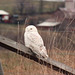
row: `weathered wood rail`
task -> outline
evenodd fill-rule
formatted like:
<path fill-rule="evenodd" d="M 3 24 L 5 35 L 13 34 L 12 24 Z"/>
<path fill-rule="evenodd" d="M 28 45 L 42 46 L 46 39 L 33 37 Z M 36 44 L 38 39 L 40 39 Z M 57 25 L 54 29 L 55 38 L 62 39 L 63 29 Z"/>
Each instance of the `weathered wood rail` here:
<path fill-rule="evenodd" d="M 3 72 L 2 66 L 0 61 L 0 75 L 4 75 Z"/>
<path fill-rule="evenodd" d="M 64 64 L 51 59 L 51 58 L 46 59 L 37 57 L 38 56 L 34 56 L 30 49 L 27 48 L 23 45 L 10 39 L 4 37 L 0 35 L 0 46 L 1 46 L 8 49 L 9 50 L 10 50 L 19 54 L 30 59 L 35 61 L 46 66 L 50 67 L 54 70 L 59 71 L 64 74 L 67 75 L 75 75 L 75 69 L 73 69 L 70 67 Z M 40 62 L 39 60 L 40 58 Z"/>

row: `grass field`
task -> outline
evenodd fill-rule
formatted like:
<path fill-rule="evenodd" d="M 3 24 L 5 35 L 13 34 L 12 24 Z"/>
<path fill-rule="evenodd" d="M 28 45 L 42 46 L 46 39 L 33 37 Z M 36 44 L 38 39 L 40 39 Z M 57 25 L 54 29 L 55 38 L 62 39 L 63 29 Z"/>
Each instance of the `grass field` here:
<path fill-rule="evenodd" d="M 47 31 L 43 31 L 39 29 L 39 32 L 43 39 L 45 43 L 45 45 L 47 48 L 48 53 L 49 57 L 53 59 L 54 60 L 61 62 L 75 69 L 75 47 L 73 42 L 75 41 L 75 34 L 73 31 L 71 34 L 67 33 L 63 33 L 65 34 L 58 32 L 60 33 L 54 32 L 52 32 L 48 30 Z M 64 74 L 60 74 L 59 72 L 54 71 L 50 68 L 46 67 L 35 62 L 24 57 L 12 52 L 7 50 L 0 47 L 0 60 L 2 63 L 4 71 L 4 75 L 62 75 Z M 18 34 L 18 26 L 16 25 L 0 24 L 0 35 L 2 35 L 11 39 L 16 40 L 14 41 L 18 41 L 23 44 L 24 44 L 23 39 L 23 34 L 21 33 L 24 33 L 24 27 L 26 26 L 22 25 L 20 26 L 19 31 L 19 35 Z M 71 40 L 66 39 L 68 38 Z M 18 35 L 19 37 L 19 38 L 18 40 Z"/>

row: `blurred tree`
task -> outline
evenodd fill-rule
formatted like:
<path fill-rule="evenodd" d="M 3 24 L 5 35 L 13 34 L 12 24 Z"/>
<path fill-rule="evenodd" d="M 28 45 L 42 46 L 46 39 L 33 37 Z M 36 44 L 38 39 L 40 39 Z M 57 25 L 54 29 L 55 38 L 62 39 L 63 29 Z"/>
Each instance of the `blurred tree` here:
<path fill-rule="evenodd" d="M 39 3 L 39 13 L 42 14 L 43 12 L 43 0 L 40 0 Z"/>
<path fill-rule="evenodd" d="M 50 6 L 50 12 L 52 12 L 52 13 L 60 8 L 60 7 L 64 7 L 64 2 L 51 2 L 49 8 Z"/>
<path fill-rule="evenodd" d="M 35 15 L 36 13 L 36 5 L 35 7 L 34 2 L 30 1 L 29 0 L 29 4 L 28 2 L 26 6 L 25 5 L 26 9 L 25 7 L 25 13 L 29 15 Z"/>
<path fill-rule="evenodd" d="M 17 3 L 17 7 L 16 7 L 18 11 L 19 14 L 21 15 L 25 14 L 30 15 L 32 15 L 36 13 L 36 9 L 32 1 L 33 0 L 18 0 Z"/>
<path fill-rule="evenodd" d="M 36 13 L 36 9 L 33 5 L 31 6 L 27 9 L 25 10 L 28 15 L 35 15 Z"/>
<path fill-rule="evenodd" d="M 27 1 L 28 0 L 17 0 L 17 4 L 16 2 L 17 6 L 17 9 L 20 15 L 22 15 L 25 9 L 25 8 Z"/>
<path fill-rule="evenodd" d="M 22 15 L 24 10 L 25 4 L 24 5 L 25 1 L 26 0 L 18 0 L 17 7 L 18 10 L 21 15 Z"/>

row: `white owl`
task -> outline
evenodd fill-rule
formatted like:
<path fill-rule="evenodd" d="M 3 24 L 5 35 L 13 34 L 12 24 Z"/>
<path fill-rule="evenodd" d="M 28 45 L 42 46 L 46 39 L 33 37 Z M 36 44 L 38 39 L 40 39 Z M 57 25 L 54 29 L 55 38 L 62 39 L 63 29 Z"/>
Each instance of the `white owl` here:
<path fill-rule="evenodd" d="M 45 47 L 42 39 L 38 32 L 36 27 L 32 25 L 28 26 L 25 28 L 24 38 L 25 46 L 31 49 L 33 52 L 34 53 L 40 57 L 46 58 L 47 60 L 48 56 L 48 55 Z"/>

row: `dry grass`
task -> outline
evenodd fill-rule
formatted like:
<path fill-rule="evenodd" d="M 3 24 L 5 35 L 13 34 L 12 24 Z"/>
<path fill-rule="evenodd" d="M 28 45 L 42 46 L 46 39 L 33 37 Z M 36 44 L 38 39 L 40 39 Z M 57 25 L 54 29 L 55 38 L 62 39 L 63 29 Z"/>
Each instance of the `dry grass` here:
<path fill-rule="evenodd" d="M 4 71 L 4 74 L 7 75 L 51 75 L 49 74 L 54 75 L 61 75 L 61 74 L 55 71 L 54 71 L 51 69 L 39 64 L 33 61 L 28 59 L 16 54 L 17 53 L 15 53 L 8 51 L 3 51 L 5 52 L 1 51 L 0 52 L 0 59 L 2 62 L 3 67 Z"/>
<path fill-rule="evenodd" d="M 41 31 L 40 33 L 44 40 L 45 44 L 46 48 L 47 46 L 48 54 L 50 57 L 51 58 L 55 60 L 63 63 L 73 68 L 75 68 L 75 32 L 52 32 L 48 30 L 49 31 Z"/>
<path fill-rule="evenodd" d="M 66 32 L 65 33 L 59 32 L 52 32 L 48 30 L 49 31 L 45 31 L 39 30 L 39 32 L 43 39 L 45 43 L 45 45 L 47 48 L 48 54 L 50 57 L 51 58 L 57 61 L 64 63 L 69 66 L 75 69 L 75 46 L 74 48 L 75 42 L 75 33 L 73 32 L 70 33 Z M 4 49 L 0 48 L 0 61 L 1 61 L 3 66 L 4 72 L 5 75 L 64 75 L 62 74 L 61 74 L 58 72 L 52 70 L 52 69 L 39 64 L 33 61 L 21 56 L 17 54 L 7 50 L 2 50 Z M 18 41 L 18 31 L 17 26 L 4 25 L 0 25 L 0 34 L 5 36 L 6 37 L 7 37 L 16 41 Z M 23 27 L 25 26 L 20 26 L 19 38 L 19 42 L 23 43 Z"/>

